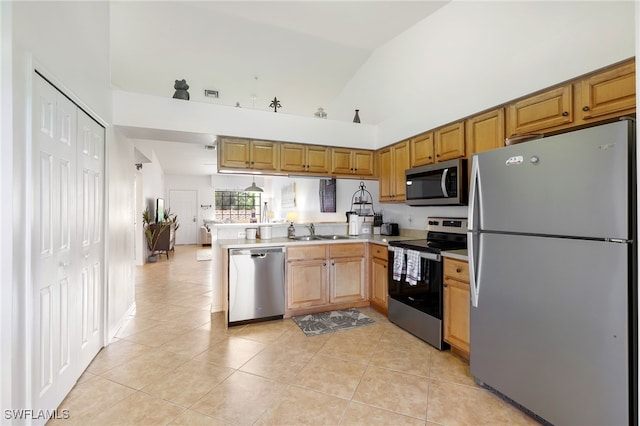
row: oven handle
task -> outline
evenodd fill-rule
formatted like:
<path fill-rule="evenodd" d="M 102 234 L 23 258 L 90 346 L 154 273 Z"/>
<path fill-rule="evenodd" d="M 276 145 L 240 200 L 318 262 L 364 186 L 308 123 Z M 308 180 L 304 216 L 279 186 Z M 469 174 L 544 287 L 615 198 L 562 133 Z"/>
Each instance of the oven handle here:
<path fill-rule="evenodd" d="M 439 262 L 441 261 L 441 255 L 436 253 L 426 252 L 420 252 L 420 257 L 424 259 L 431 260 Z M 391 251 L 395 251 L 394 247 L 389 245 L 388 250 Z"/>

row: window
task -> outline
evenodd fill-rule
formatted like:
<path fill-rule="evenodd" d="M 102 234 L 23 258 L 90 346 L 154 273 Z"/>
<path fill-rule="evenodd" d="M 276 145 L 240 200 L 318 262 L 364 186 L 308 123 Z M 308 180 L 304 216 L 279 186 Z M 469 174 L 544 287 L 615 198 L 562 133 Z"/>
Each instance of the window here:
<path fill-rule="evenodd" d="M 252 221 L 256 221 L 261 215 L 260 207 L 261 205 L 261 193 L 239 191 L 227 190 L 215 190 L 215 220 L 224 223 L 248 223 Z"/>

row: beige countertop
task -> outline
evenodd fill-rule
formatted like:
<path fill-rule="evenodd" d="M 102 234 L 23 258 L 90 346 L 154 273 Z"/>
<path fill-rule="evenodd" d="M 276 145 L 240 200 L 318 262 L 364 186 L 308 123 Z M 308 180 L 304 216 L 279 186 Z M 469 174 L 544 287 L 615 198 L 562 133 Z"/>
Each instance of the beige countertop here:
<path fill-rule="evenodd" d="M 441 253 L 443 257 L 447 257 L 455 259 L 464 261 L 468 261 L 468 252 L 465 248 L 460 250 L 456 250 L 444 251 Z"/>
<path fill-rule="evenodd" d="M 407 236 L 396 236 L 374 235 L 366 236 L 362 235 L 350 237 L 346 239 L 332 240 L 320 240 L 302 241 L 294 240 L 283 237 L 279 237 L 266 240 L 261 239 L 249 240 L 244 238 L 236 239 L 220 239 L 212 241 L 212 244 L 216 245 L 223 249 L 244 248 L 256 248 L 274 246 L 308 245 L 327 244 L 334 244 L 360 242 L 367 242 L 386 245 L 391 241 L 398 241 L 415 239 L 415 237 Z"/>

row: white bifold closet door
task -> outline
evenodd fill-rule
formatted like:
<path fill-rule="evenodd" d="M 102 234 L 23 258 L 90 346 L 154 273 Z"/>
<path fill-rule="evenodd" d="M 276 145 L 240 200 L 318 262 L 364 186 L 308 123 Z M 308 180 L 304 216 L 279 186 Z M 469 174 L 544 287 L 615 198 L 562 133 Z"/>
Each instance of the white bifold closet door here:
<path fill-rule="evenodd" d="M 96 122 L 38 74 L 34 74 L 33 147 L 32 283 L 33 287 L 31 313 L 32 322 L 30 347 L 32 372 L 31 388 L 32 409 L 54 409 L 59 405 L 103 344 L 104 274 L 104 152 L 104 128 Z"/>

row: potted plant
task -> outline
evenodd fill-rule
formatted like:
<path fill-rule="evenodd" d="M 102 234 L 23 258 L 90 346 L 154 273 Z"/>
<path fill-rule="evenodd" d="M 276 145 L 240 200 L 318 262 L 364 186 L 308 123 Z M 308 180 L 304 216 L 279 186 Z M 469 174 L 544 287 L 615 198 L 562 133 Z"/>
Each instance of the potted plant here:
<path fill-rule="evenodd" d="M 143 227 L 145 236 L 150 253 L 148 257 L 149 262 L 157 262 L 157 255 L 155 251 L 158 240 L 159 235 L 171 226 L 172 221 L 164 221 L 157 224 L 153 224 L 151 220 L 151 215 L 148 208 L 142 213 Z"/>
<path fill-rule="evenodd" d="M 173 226 L 175 232 L 178 229 L 180 225 L 177 219 L 177 215 L 171 213 L 170 208 L 166 208 L 165 211 L 165 221 L 169 222 Z"/>

